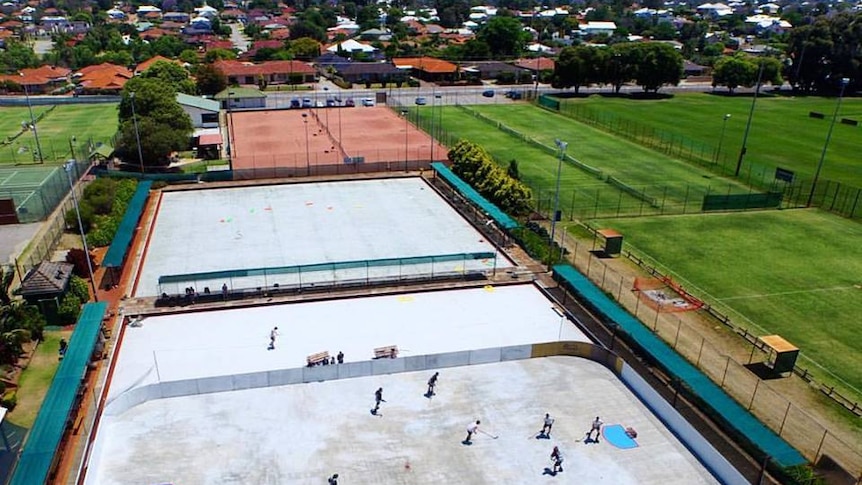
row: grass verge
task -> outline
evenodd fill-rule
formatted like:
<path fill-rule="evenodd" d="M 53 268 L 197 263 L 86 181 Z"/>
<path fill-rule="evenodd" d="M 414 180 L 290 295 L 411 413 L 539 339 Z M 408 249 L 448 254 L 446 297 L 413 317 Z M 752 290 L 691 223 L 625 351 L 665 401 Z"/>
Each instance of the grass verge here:
<path fill-rule="evenodd" d="M 39 344 L 35 353 L 28 366 L 22 373 L 19 380 L 18 397 L 17 407 L 6 417 L 13 424 L 27 428 L 31 428 L 59 365 L 58 352 L 60 339 L 64 338 L 68 341 L 72 331 L 44 331 L 44 341 Z"/>

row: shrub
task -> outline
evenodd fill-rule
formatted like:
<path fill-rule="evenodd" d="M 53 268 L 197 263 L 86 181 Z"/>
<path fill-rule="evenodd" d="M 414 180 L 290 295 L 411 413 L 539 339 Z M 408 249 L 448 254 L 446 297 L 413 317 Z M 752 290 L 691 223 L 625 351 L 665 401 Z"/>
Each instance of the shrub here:
<path fill-rule="evenodd" d="M 58 315 L 62 322 L 67 323 L 74 323 L 77 319 L 81 310 L 81 300 L 76 296 L 68 292 L 63 298 L 58 309 Z"/>
<path fill-rule="evenodd" d="M 17 404 L 17 393 L 14 389 L 4 393 L 0 401 L 0 405 L 1 405 L 9 410 L 13 410 Z"/>
<path fill-rule="evenodd" d="M 69 294 L 76 296 L 81 302 L 89 301 L 90 297 L 88 281 L 78 276 L 72 276 L 69 287 Z"/>

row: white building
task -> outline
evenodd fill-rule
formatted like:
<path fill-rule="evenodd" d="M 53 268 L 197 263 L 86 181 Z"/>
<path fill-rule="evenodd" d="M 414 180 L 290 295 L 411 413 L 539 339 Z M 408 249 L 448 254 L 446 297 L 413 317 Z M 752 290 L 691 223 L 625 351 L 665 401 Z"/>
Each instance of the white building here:
<path fill-rule="evenodd" d="M 613 35 L 617 28 L 616 24 L 614 22 L 600 21 L 591 21 L 584 24 L 580 24 L 578 32 L 581 36 L 602 34 Z"/>
<path fill-rule="evenodd" d="M 219 115 L 220 105 L 218 101 L 180 93 L 175 97 L 178 103 L 191 119 L 194 128 L 217 128 L 219 125 Z"/>

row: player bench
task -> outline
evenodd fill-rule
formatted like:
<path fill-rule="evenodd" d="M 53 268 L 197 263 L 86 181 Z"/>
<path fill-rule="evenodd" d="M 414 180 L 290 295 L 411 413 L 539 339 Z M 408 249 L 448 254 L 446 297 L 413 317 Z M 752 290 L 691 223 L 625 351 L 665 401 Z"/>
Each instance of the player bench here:
<path fill-rule="evenodd" d="M 377 348 L 374 349 L 374 359 L 387 358 L 396 358 L 398 355 L 398 350 L 397 346 L 393 345 L 389 346 Z"/>
<path fill-rule="evenodd" d="M 313 354 L 312 354 L 307 357 L 307 363 L 309 367 L 323 364 L 323 362 L 328 362 L 330 357 L 328 351 L 325 351 Z"/>

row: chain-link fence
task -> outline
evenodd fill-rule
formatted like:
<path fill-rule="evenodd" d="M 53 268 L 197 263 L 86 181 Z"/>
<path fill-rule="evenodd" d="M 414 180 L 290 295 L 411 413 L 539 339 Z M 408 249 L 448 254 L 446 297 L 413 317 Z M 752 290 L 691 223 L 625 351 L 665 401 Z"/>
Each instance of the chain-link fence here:
<path fill-rule="evenodd" d="M 704 167 L 720 175 L 735 177 L 750 187 L 771 192 L 781 191 L 786 194 L 785 203 L 792 207 L 815 206 L 851 218 L 862 218 L 862 189 L 828 180 L 819 180 L 812 191 L 813 180 L 796 176 L 792 184 L 776 179 L 776 166 L 745 160 L 736 176 L 738 160 L 733 154 L 721 151 L 720 147 L 694 140 L 678 134 L 662 130 L 607 112 L 601 112 L 585 105 L 574 103 L 565 103 L 560 106 L 559 113 L 676 158 Z"/>
<path fill-rule="evenodd" d="M 677 352 L 697 367 L 780 436 L 784 438 L 814 463 L 832 460 L 848 472 L 857 483 L 862 479 L 862 449 L 852 430 L 829 427 L 806 411 L 806 406 L 789 399 L 783 389 L 786 385 L 783 380 L 762 379 L 753 370 L 757 364 L 767 360 L 767 355 L 757 343 L 756 337 L 733 324 L 728 317 L 719 314 L 703 316 L 713 322 L 718 321 L 732 333 L 745 338 L 750 347 L 733 345 L 723 348 L 715 344 L 715 337 L 703 335 L 674 312 L 662 311 L 662 307 L 644 303 L 635 289 L 635 278 L 618 271 L 611 265 L 595 257 L 591 252 L 596 249 L 595 244 L 575 242 L 569 244 L 569 262 L 594 282 L 666 342 Z M 658 270 L 630 252 L 624 251 L 625 256 L 649 273 L 660 277 Z M 807 373 L 801 377 L 810 382 L 811 378 Z M 712 313 L 706 305 L 706 312 Z"/>

